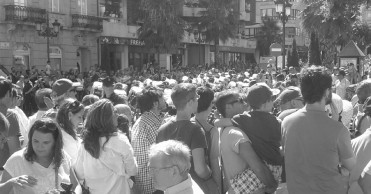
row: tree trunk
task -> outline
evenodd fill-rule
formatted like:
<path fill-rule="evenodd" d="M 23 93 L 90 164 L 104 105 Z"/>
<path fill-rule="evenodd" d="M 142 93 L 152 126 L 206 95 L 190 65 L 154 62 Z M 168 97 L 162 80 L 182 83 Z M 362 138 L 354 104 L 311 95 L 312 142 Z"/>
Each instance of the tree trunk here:
<path fill-rule="evenodd" d="M 217 66 L 221 65 L 220 62 L 220 58 L 219 54 L 220 56 L 219 47 L 219 39 L 217 38 L 216 37 L 214 41 L 215 51 L 215 66 Z"/>

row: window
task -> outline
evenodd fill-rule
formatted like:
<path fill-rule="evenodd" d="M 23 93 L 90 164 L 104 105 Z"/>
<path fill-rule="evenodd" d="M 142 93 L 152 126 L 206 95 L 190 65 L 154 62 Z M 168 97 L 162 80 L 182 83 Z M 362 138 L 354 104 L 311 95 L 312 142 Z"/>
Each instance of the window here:
<path fill-rule="evenodd" d="M 241 38 L 251 38 L 256 36 L 256 34 L 258 34 L 260 30 L 260 28 L 246 28 L 243 32 L 243 37 Z"/>
<path fill-rule="evenodd" d="M 59 0 L 49 0 L 49 10 L 52 12 L 59 12 Z"/>
<path fill-rule="evenodd" d="M 245 12 L 249 13 L 250 11 L 251 13 L 251 3 L 249 2 L 246 1 L 248 0 L 245 0 Z"/>
<path fill-rule="evenodd" d="M 261 17 L 267 16 L 267 10 L 266 9 L 262 9 L 261 12 Z"/>
<path fill-rule="evenodd" d="M 367 13 L 367 18 L 371 18 L 371 12 L 369 10 Z"/>
<path fill-rule="evenodd" d="M 14 0 L 14 5 L 25 6 L 27 6 L 27 0 Z"/>
<path fill-rule="evenodd" d="M 268 17 L 274 19 L 276 18 L 277 14 L 274 8 L 270 8 L 272 9 L 261 9 L 261 17 Z"/>
<path fill-rule="evenodd" d="M 87 0 L 78 0 L 78 5 L 81 15 L 87 15 Z"/>
<path fill-rule="evenodd" d="M 289 36 L 295 36 L 296 34 L 296 28 L 294 27 L 286 27 L 285 30 L 286 30 L 286 34 Z"/>

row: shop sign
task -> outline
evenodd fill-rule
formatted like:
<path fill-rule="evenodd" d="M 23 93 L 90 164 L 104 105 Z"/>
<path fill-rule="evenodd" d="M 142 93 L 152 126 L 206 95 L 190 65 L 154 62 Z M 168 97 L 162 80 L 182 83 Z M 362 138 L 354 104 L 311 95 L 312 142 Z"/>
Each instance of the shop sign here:
<path fill-rule="evenodd" d="M 9 49 L 10 47 L 10 42 L 0 42 L 0 49 Z"/>
<path fill-rule="evenodd" d="M 129 41 L 129 45 L 140 46 L 144 46 L 145 45 L 144 41 L 143 41 L 136 39 L 130 39 Z"/>
<path fill-rule="evenodd" d="M 101 44 L 107 44 L 124 45 L 128 45 L 139 46 L 143 46 L 145 45 L 144 41 L 143 41 L 136 39 L 130 39 L 115 37 L 101 37 Z"/>

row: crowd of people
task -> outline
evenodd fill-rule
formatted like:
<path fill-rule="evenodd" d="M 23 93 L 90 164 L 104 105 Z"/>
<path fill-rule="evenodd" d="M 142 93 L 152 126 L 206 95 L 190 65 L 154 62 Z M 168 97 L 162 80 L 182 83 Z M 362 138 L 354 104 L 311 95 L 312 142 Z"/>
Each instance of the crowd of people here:
<path fill-rule="evenodd" d="M 371 113 L 371 82 L 367 76 L 357 76 L 353 65 L 341 68 L 307 67 L 276 70 L 269 64 L 267 68 L 242 71 L 238 69 L 223 70 L 211 67 L 190 69 L 182 68 L 171 71 L 150 69 L 139 75 L 129 71 L 107 72 L 93 69 L 86 74 L 71 70 L 67 73 L 53 72 L 48 69 L 40 71 L 34 68 L 23 75 L 12 68 L 10 74 L 0 78 L 0 193 L 70 193 L 185 194 L 240 194 L 289 193 L 299 194 L 318 193 L 351 194 L 371 193 Z"/>

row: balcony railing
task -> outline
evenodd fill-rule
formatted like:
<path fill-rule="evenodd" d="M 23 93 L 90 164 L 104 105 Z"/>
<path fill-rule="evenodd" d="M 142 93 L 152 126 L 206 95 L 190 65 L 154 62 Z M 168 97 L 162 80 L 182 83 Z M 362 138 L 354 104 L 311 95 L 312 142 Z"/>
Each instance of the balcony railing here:
<path fill-rule="evenodd" d="M 103 28 L 103 19 L 95 16 L 82 15 L 76 14 L 72 14 L 72 27 L 76 27 L 88 29 L 92 30 L 96 30 L 101 31 Z"/>
<path fill-rule="evenodd" d="M 279 20 L 280 19 L 279 16 L 262 16 L 261 19 L 264 20 L 269 20 L 267 19 L 275 20 Z M 291 20 L 296 20 L 296 17 L 294 16 L 290 16 L 292 15 L 288 16 L 288 19 Z"/>
<path fill-rule="evenodd" d="M 33 23 L 38 22 L 45 22 L 46 20 L 46 10 L 44 9 L 28 7 L 24 6 L 14 5 L 5 5 L 5 21 L 16 21 Z"/>

